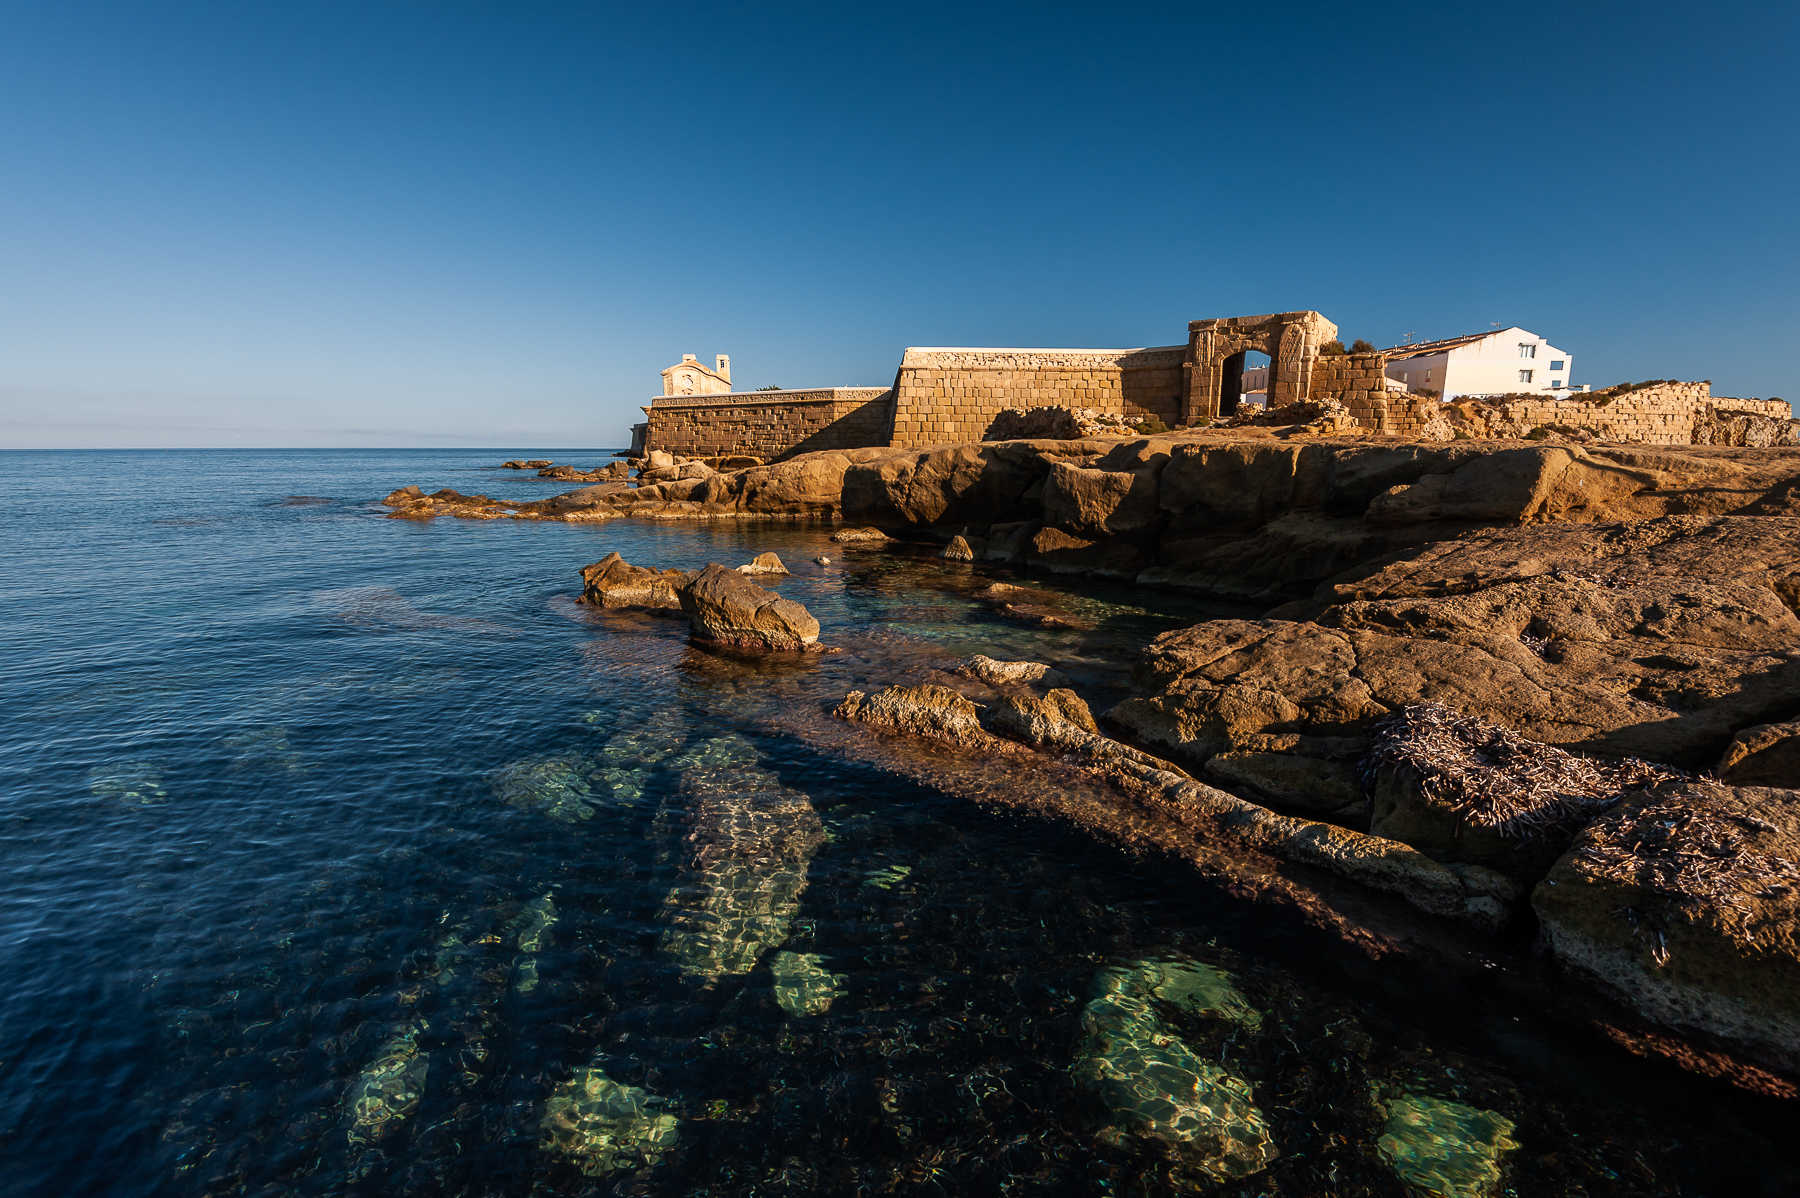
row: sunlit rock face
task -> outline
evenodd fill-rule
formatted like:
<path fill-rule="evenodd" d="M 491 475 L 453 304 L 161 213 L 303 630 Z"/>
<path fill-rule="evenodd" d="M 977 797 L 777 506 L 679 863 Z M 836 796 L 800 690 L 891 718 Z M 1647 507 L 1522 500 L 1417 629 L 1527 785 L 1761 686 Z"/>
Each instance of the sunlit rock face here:
<path fill-rule="evenodd" d="M 567 1082 L 558 1087 L 546 1102 L 540 1125 L 542 1148 L 566 1158 L 583 1174 L 596 1177 L 653 1164 L 678 1143 L 679 1120 L 664 1109 L 663 1101 L 646 1090 L 620 1083 L 594 1065 L 577 1068 Z"/>
<path fill-rule="evenodd" d="M 1262 1017 L 1224 973 L 1203 964 L 1147 959 L 1101 972 L 1082 1017 L 1084 1036 L 1074 1070 L 1076 1079 L 1096 1092 L 1114 1118 L 1102 1137 L 1124 1141 L 1141 1135 L 1163 1141 L 1189 1166 L 1214 1181 L 1241 1178 L 1260 1172 L 1279 1156 L 1267 1120 L 1255 1102 L 1251 1084 L 1219 1063 L 1201 1057 L 1164 1013 L 1232 1022 L 1250 1031 L 1260 1026 Z"/>
<path fill-rule="evenodd" d="M 1375 1100 L 1388 1117 L 1376 1147 L 1381 1157 L 1401 1181 L 1408 1193 L 1419 1198 L 1486 1198 L 1498 1192 L 1505 1155 L 1520 1146 L 1513 1137 L 1514 1123 L 1499 1113 L 1431 1095 L 1407 1092 Z"/>
<path fill-rule="evenodd" d="M 687 831 L 682 848 L 682 875 L 665 900 L 662 915 L 665 926 L 659 945 L 685 975 L 705 983 L 751 972 L 765 953 L 785 941 L 806 884 L 811 858 L 825 839 L 824 826 L 805 795 L 781 785 L 774 775 L 753 764 L 741 763 L 748 744 L 739 738 L 717 738 L 697 746 L 675 761 L 682 772 L 677 798 Z"/>

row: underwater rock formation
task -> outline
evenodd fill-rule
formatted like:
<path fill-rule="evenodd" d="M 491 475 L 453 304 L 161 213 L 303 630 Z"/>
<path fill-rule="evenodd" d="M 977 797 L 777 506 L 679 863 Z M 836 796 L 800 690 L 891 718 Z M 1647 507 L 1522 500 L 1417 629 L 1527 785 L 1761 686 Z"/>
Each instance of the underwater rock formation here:
<path fill-rule="evenodd" d="M 352 1084 L 344 1102 L 351 1118 L 347 1141 L 353 1146 L 368 1145 L 390 1134 L 416 1112 L 424 1091 L 429 1071 L 429 1060 L 419 1051 L 418 1038 L 425 1029 L 423 1024 L 415 1022 L 409 1025 L 382 1045 L 373 1061 Z"/>
<path fill-rule="evenodd" d="M 1216 1182 L 1246 1177 L 1265 1169 L 1279 1154 L 1266 1118 L 1255 1102 L 1252 1084 L 1219 1063 L 1202 1057 L 1158 1011 L 1162 1005 L 1196 1018 L 1227 1020 L 1254 1031 L 1262 1018 L 1222 972 L 1202 964 L 1150 959 L 1103 971 L 1096 979 L 1093 996 L 1082 1012 L 1083 1038 L 1073 1072 L 1078 1081 L 1095 1091 L 1117 1121 L 1105 1136 L 1147 1136 L 1166 1142 L 1182 1160 Z"/>
<path fill-rule="evenodd" d="M 785 942 L 807 881 L 811 858 L 825 840 L 824 826 L 805 794 L 781 785 L 773 775 L 752 764 L 719 768 L 706 763 L 708 744 L 692 750 L 676 796 L 686 831 L 682 848 L 682 876 L 663 903 L 660 948 L 684 974 L 705 984 L 751 972 L 765 953 Z M 734 738 L 718 738 L 720 748 L 730 751 Z"/>
<path fill-rule="evenodd" d="M 1385 1097 L 1378 1094 L 1375 1102 L 1387 1118 L 1377 1145 L 1378 1153 L 1413 1198 L 1491 1198 L 1499 1189 L 1505 1157 L 1519 1147 L 1511 1120 L 1496 1112 L 1425 1094 L 1401 1093 Z"/>
<path fill-rule="evenodd" d="M 844 975 L 826 970 L 821 954 L 780 951 L 772 956 L 770 965 L 776 1002 L 788 1015 L 799 1016 L 821 1014 L 829 1010 L 835 1000 L 844 996 Z"/>
<path fill-rule="evenodd" d="M 593 819 L 597 809 L 583 763 L 577 758 L 566 756 L 551 756 L 525 759 L 503 767 L 490 776 L 490 784 L 497 795 L 509 805 L 542 814 L 561 822 L 574 823 Z"/>
<path fill-rule="evenodd" d="M 156 806 L 168 802 L 168 793 L 163 783 L 161 768 L 154 763 L 138 761 L 97 768 L 90 772 L 88 782 L 90 792 L 98 798 L 108 799 L 130 806 Z"/>
<path fill-rule="evenodd" d="M 581 1173 L 593 1178 L 654 1164 L 679 1143 L 679 1119 L 665 1109 L 666 1104 L 648 1091 L 615 1081 L 596 1064 L 579 1068 L 547 1099 L 540 1125 L 542 1148 L 569 1159 Z"/>

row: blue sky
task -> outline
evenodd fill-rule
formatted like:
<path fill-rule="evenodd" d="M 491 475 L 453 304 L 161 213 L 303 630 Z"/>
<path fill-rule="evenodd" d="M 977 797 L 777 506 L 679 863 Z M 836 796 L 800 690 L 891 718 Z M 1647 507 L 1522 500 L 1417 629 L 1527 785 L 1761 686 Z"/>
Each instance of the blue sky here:
<path fill-rule="evenodd" d="M 1118 346 L 1180 342 L 1189 318 L 1313 307 L 1378 345 L 1521 323 L 1574 353 L 1577 381 L 1708 376 L 1722 394 L 1795 396 L 1800 233 L 1795 83 L 1800 7 L 1791 4 L 1329 5 L 634 5 L 513 3 L 0 3 L 0 446 L 215 445 L 614 445 L 680 353 L 731 353 L 738 385 L 885 384 L 906 344 Z"/>

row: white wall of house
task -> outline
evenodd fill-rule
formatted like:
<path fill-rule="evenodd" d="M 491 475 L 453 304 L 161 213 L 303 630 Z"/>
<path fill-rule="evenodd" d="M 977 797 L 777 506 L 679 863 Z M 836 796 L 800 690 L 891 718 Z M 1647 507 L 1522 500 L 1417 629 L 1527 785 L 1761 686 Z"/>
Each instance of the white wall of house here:
<path fill-rule="evenodd" d="M 1524 393 L 1557 393 L 1572 390 L 1572 355 L 1550 344 L 1545 338 L 1522 328 L 1511 327 L 1463 344 L 1420 357 L 1391 359 L 1386 370 L 1388 377 L 1400 380 L 1412 391 L 1438 390 L 1446 400 L 1461 396 Z"/>
<path fill-rule="evenodd" d="M 1450 357 L 1447 352 L 1389 361 L 1385 372 L 1388 378 L 1400 382 L 1411 392 L 1433 391 L 1444 392 L 1447 366 Z"/>

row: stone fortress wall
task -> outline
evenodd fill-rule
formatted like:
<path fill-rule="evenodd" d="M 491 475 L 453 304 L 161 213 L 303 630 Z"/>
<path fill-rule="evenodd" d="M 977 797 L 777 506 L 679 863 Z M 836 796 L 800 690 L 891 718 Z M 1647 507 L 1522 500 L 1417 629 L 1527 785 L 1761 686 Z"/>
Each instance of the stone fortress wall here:
<path fill-rule="evenodd" d="M 1001 411 L 1046 407 L 1081 408 L 1136 418 L 1153 417 L 1169 428 L 1181 422 L 1185 347 L 1094 350 L 910 348 L 905 351 L 895 385 L 894 423 L 887 444 L 899 447 L 984 439 Z"/>
<path fill-rule="evenodd" d="M 684 457 L 751 455 L 770 460 L 796 453 L 887 444 L 892 422 L 892 388 L 830 388 L 658 397 L 647 409 L 646 449 L 662 450 Z"/>
<path fill-rule="evenodd" d="M 1165 426 L 1200 425 L 1234 412 L 1247 350 L 1270 355 L 1270 406 L 1331 399 L 1343 404 L 1356 424 L 1372 432 L 1408 438 L 1523 437 L 1540 430 L 1581 430 L 1600 440 L 1656 444 L 1793 444 L 1796 426 L 1786 401 L 1713 398 L 1709 383 L 1667 383 L 1590 393 L 1508 396 L 1443 404 L 1432 396 L 1407 392 L 1386 376 L 1387 359 L 1382 353 L 1326 353 L 1337 327 L 1314 311 L 1191 321 L 1186 345 L 1124 349 L 909 348 L 891 386 L 660 396 L 648 408 L 644 447 L 696 458 L 748 453 L 769 461 L 804 451 L 882 446 L 904 447 L 984 440 L 1002 412 L 1057 407 L 1137 419 L 1153 418 Z"/>

